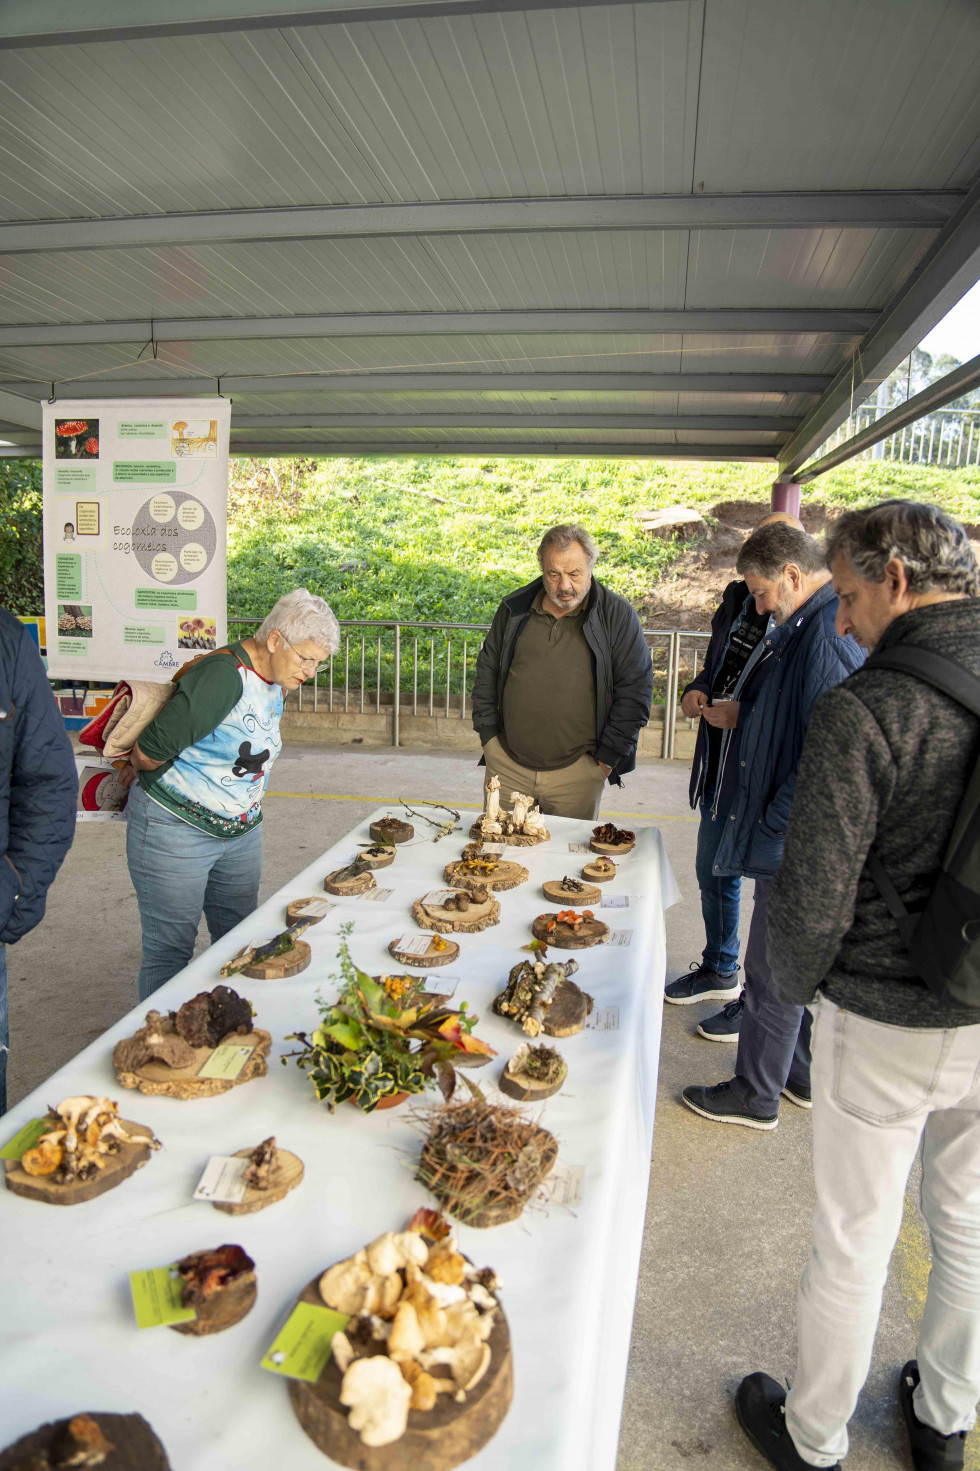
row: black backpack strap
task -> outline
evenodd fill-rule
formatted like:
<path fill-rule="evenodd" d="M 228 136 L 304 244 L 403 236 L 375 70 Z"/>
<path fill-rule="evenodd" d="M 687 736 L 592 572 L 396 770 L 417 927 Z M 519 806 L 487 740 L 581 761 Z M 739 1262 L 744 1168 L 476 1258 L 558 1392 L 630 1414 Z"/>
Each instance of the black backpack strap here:
<path fill-rule="evenodd" d="M 865 866 L 878 889 L 890 914 L 895 921 L 905 943 L 908 947 L 918 919 L 909 913 L 875 849 L 872 847 L 868 853 Z"/>
<path fill-rule="evenodd" d="M 867 669 L 888 669 L 908 674 L 925 682 L 949 696 L 980 718 L 980 680 L 956 661 L 919 646 L 902 646 L 872 654 L 863 667 Z"/>

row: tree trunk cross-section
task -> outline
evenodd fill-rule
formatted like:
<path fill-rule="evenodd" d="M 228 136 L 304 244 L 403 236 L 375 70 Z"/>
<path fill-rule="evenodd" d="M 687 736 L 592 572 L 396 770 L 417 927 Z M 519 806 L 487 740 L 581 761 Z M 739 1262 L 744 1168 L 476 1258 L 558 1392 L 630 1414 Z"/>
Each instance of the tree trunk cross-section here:
<path fill-rule="evenodd" d="M 113 1449 L 101 1464 L 99 1471 L 172 1471 L 163 1446 L 150 1426 L 141 1415 L 79 1410 L 76 1414 L 87 1414 L 96 1422 Z M 0 1452 L 0 1471 L 20 1471 L 31 1464 L 31 1458 L 55 1449 L 72 1416 L 43 1425 Z"/>
<path fill-rule="evenodd" d="M 110 1191 L 132 1175 L 149 1160 L 151 1152 L 149 1142 L 142 1144 L 129 1144 L 121 1141 L 118 1152 L 107 1155 L 104 1167 L 88 1180 L 59 1184 L 51 1177 L 30 1175 L 21 1166 L 20 1161 L 4 1160 L 6 1188 L 26 1198 L 56 1205 L 69 1206 L 87 1202 Z M 127 1133 L 145 1134 L 148 1142 L 153 1136 L 152 1131 L 145 1126 L 128 1120 L 119 1120 Z"/>

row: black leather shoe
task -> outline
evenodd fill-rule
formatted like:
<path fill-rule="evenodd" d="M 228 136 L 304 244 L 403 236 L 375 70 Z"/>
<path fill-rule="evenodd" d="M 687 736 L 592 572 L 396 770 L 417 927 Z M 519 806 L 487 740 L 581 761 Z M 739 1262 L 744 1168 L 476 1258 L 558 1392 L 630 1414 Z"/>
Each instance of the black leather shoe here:
<path fill-rule="evenodd" d="M 908 1431 L 914 1471 L 960 1471 L 964 1467 L 966 1432 L 944 1435 L 920 1421 L 916 1416 L 913 1403 L 913 1394 L 919 1383 L 920 1377 L 916 1360 L 910 1360 L 902 1369 L 898 1386 L 899 1400 Z"/>
<path fill-rule="evenodd" d="M 811 1463 L 805 1462 L 796 1449 L 785 1422 L 786 1391 L 769 1375 L 757 1372 L 744 1378 L 735 1395 L 735 1410 L 740 1425 L 753 1446 L 779 1471 L 814 1471 Z M 829 1471 L 841 1471 L 839 1462 Z"/>

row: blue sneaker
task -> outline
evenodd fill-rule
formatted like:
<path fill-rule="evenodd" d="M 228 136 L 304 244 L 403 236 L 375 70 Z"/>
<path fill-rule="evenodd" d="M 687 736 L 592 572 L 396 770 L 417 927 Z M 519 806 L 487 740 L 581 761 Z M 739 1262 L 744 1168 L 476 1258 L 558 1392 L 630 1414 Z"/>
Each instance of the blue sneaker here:
<path fill-rule="evenodd" d="M 744 1005 L 744 992 L 740 992 L 737 998 L 727 1003 L 719 1013 L 700 1022 L 696 1029 L 699 1035 L 709 1041 L 737 1043 L 739 1039 L 740 1023 Z"/>
<path fill-rule="evenodd" d="M 731 1000 L 739 994 L 738 969 L 729 975 L 722 975 L 707 967 L 703 962 L 692 963 L 689 974 L 678 977 L 665 987 L 665 1000 L 671 1004 L 687 1005 L 710 1000 Z"/>

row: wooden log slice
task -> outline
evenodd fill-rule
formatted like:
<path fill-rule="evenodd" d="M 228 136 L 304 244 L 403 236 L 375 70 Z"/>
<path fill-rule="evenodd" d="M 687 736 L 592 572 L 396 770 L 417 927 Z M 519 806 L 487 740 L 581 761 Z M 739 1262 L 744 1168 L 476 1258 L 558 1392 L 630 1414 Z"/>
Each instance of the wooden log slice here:
<path fill-rule="evenodd" d="M 587 906 L 601 901 L 601 890 L 591 885 L 584 885 L 577 891 L 564 888 L 564 880 L 558 881 L 545 881 L 542 885 L 542 891 L 546 899 L 553 903 L 557 903 L 567 907 Z"/>
<path fill-rule="evenodd" d="M 290 950 L 267 960 L 244 967 L 241 973 L 250 978 L 262 980 L 273 980 L 289 978 L 302 972 L 309 966 L 312 956 L 311 948 L 304 940 L 297 939 Z"/>
<path fill-rule="evenodd" d="M 236 1216 L 256 1213 L 281 1200 L 301 1183 L 304 1177 L 304 1166 L 300 1158 L 287 1150 L 277 1149 L 274 1169 L 270 1173 L 271 1182 L 268 1189 L 261 1190 L 246 1186 L 244 1199 L 239 1202 L 212 1202 L 214 1208 L 227 1214 Z M 254 1151 L 247 1148 L 235 1152 L 235 1157 L 249 1158 Z"/>
<path fill-rule="evenodd" d="M 534 937 L 546 943 L 551 947 L 573 950 L 587 948 L 606 942 L 610 934 L 609 926 L 599 920 L 584 920 L 576 934 L 568 923 L 560 923 L 549 933 L 548 924 L 555 916 L 549 912 L 535 918 L 531 925 Z"/>
<path fill-rule="evenodd" d="M 438 1198 L 442 1200 L 447 1212 L 468 1226 L 480 1229 L 486 1229 L 518 1219 L 557 1160 L 558 1154 L 558 1143 L 549 1131 L 539 1127 L 534 1129 L 526 1143 L 537 1143 L 541 1154 L 541 1166 L 538 1178 L 530 1183 L 526 1195 L 496 1199 L 485 1207 L 472 1212 L 465 1211 L 460 1215 L 451 1197 L 443 1196 L 428 1183 L 425 1187 Z M 430 1146 L 428 1140 L 421 1151 L 419 1179 L 424 1180 L 424 1174 L 432 1175 L 438 1165 L 426 1167 Z"/>
<path fill-rule="evenodd" d="M 504 843 L 508 846 L 535 846 L 550 839 L 550 833 L 546 830 L 539 835 L 532 835 L 521 833 L 503 833 L 492 838 L 485 839 L 487 841 Z M 484 837 L 479 820 L 470 827 L 469 834 L 471 839 L 483 841 Z"/>
<path fill-rule="evenodd" d="M 212 1336 L 234 1326 L 245 1318 L 254 1305 L 257 1298 L 256 1276 L 254 1270 L 242 1273 L 199 1305 L 197 1319 L 167 1325 L 172 1331 L 189 1336 Z"/>
<path fill-rule="evenodd" d="M 288 902 L 286 911 L 288 920 L 290 924 L 303 920 L 312 925 L 320 923 L 327 915 L 304 912 L 306 906 L 316 906 L 327 902 L 318 896 L 309 896 Z"/>
<path fill-rule="evenodd" d="M 170 1464 L 163 1446 L 146 1420 L 139 1414 L 121 1414 L 99 1411 L 78 1412 L 93 1419 L 113 1448 L 100 1463 L 100 1471 L 171 1471 Z M 59 1463 L 49 1459 L 49 1453 L 59 1452 L 71 1416 L 41 1425 L 0 1452 L 0 1471 L 23 1471 L 35 1464 L 42 1466 Z"/>
<path fill-rule="evenodd" d="M 567 1064 L 563 1063 L 561 1076 L 557 1081 L 550 1083 L 539 1082 L 523 1073 L 511 1071 L 515 1058 L 507 1065 L 500 1077 L 499 1084 L 500 1090 L 508 1096 L 523 1102 L 531 1102 L 542 1101 L 557 1094 L 563 1086 L 567 1078 Z"/>
<path fill-rule="evenodd" d="M 545 1013 L 542 1028 L 544 1035 L 559 1038 L 575 1035 L 583 1029 L 586 1017 L 592 1012 L 594 1005 L 592 996 L 581 990 L 571 979 L 566 979 L 557 989 L 551 1005 Z"/>
<path fill-rule="evenodd" d="M 373 870 L 383 869 L 391 865 L 395 861 L 396 851 L 394 846 L 384 844 L 385 852 L 373 857 L 370 849 L 362 849 L 358 856 Z"/>
<path fill-rule="evenodd" d="M 635 840 L 624 844 L 607 844 L 591 839 L 589 845 L 590 849 L 594 852 L 609 856 L 622 856 L 632 851 L 635 846 Z"/>
<path fill-rule="evenodd" d="M 152 1130 L 141 1124 L 121 1119 L 120 1122 L 127 1132 L 142 1134 L 148 1139 L 146 1144 L 130 1144 L 120 1141 L 119 1152 L 107 1155 L 104 1167 L 91 1179 L 59 1184 L 51 1177 L 29 1175 L 18 1160 L 4 1160 L 6 1187 L 17 1195 L 50 1204 L 68 1206 L 87 1202 L 112 1190 L 144 1165 L 152 1153 L 149 1141 L 153 1138 Z"/>
<path fill-rule="evenodd" d="M 491 893 L 485 902 L 471 904 L 469 911 L 461 912 L 448 910 L 441 907 L 426 905 L 421 898 L 413 903 L 412 914 L 420 928 L 433 930 L 441 934 L 456 933 L 478 933 L 498 923 L 500 919 L 500 905 Z"/>
<path fill-rule="evenodd" d="M 529 871 L 521 865 L 513 861 L 501 859 L 498 865 L 485 879 L 464 871 L 462 860 L 456 860 L 447 864 L 443 876 L 446 883 L 452 887 L 472 889 L 483 887 L 492 892 L 502 892 L 510 890 L 527 881 L 529 877 Z"/>
<path fill-rule="evenodd" d="M 339 1401 L 342 1376 L 331 1354 L 315 1385 L 294 1378 L 288 1381 L 289 1396 L 300 1425 L 321 1452 L 336 1464 L 360 1471 L 448 1471 L 471 1458 L 491 1440 L 508 1413 L 513 1395 L 513 1368 L 509 1327 L 502 1307 L 498 1307 L 489 1340 L 491 1363 L 485 1375 L 460 1404 L 452 1394 L 438 1394 L 434 1408 L 428 1411 L 409 1411 L 407 1428 L 399 1440 L 382 1447 L 367 1447 L 348 1423 L 348 1410 Z M 322 1306 L 317 1277 L 303 1291 L 298 1301 Z M 436 1368 L 433 1372 L 441 1377 L 447 1371 Z"/>
<path fill-rule="evenodd" d="M 453 963 L 459 957 L 460 947 L 456 942 L 450 940 L 445 942 L 446 948 L 441 951 L 433 949 L 432 941 L 425 955 L 415 955 L 396 949 L 397 941 L 390 942 L 388 952 L 401 964 L 417 968 L 430 968 L 439 967 Z"/>
<path fill-rule="evenodd" d="M 147 1062 L 136 1072 L 121 1071 L 116 1064 L 116 1051 L 113 1060 L 121 1086 L 139 1091 L 149 1096 L 169 1096 L 181 1099 L 191 1099 L 215 1096 L 266 1075 L 268 1071 L 267 1057 L 271 1047 L 271 1034 L 255 1027 L 249 1034 L 229 1033 L 219 1045 L 236 1045 L 254 1048 L 239 1076 L 235 1079 L 201 1078 L 196 1075 L 215 1049 L 206 1047 L 192 1049 L 196 1060 L 183 1069 L 171 1068 L 158 1061 Z M 163 1030 L 172 1025 L 169 1020 L 163 1024 Z"/>
<path fill-rule="evenodd" d="M 611 881 L 617 877 L 618 871 L 613 864 L 610 872 L 597 867 L 593 861 L 585 864 L 581 872 L 581 877 L 593 883 L 602 883 Z"/>
<path fill-rule="evenodd" d="M 376 887 L 376 880 L 371 872 L 363 873 L 339 882 L 334 882 L 334 875 L 343 870 L 336 870 L 325 877 L 323 885 L 326 892 L 340 896 L 348 896 L 357 895 L 370 890 Z"/>
<path fill-rule="evenodd" d="M 403 843 L 411 840 L 414 836 L 414 826 L 410 823 L 395 818 L 379 820 L 369 825 L 369 835 L 374 843 L 387 846 Z"/>

